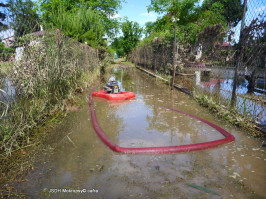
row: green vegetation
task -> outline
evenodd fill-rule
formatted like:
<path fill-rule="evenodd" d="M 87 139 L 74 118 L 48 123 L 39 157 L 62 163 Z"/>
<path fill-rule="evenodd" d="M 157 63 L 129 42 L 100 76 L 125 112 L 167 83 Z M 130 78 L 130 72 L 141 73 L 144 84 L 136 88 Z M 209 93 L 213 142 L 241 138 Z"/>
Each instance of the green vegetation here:
<path fill-rule="evenodd" d="M 33 2 L 30 0 L 9 0 L 8 5 L 9 5 L 8 10 L 10 12 L 10 16 L 11 20 L 9 26 L 10 28 L 14 30 L 16 36 L 20 37 L 29 33 L 39 31 L 40 29 L 40 19 L 38 14 L 37 13 L 37 9 Z"/>
<path fill-rule="evenodd" d="M 10 57 L 10 56 L 14 54 L 15 51 L 14 48 L 6 48 L 3 42 L 0 40 L 0 61 L 7 61 Z M 1 73 L 1 68 L 0 71 Z"/>
<path fill-rule="evenodd" d="M 215 7 L 219 9 L 221 11 L 219 11 L 224 18 L 226 18 L 227 23 L 229 26 L 233 26 L 235 27 L 241 19 L 243 10 L 243 5 L 241 4 L 241 0 L 205 0 L 202 6 L 202 9 L 205 10 L 211 10 Z"/>
<path fill-rule="evenodd" d="M 95 12 L 99 14 L 99 19 L 102 23 L 104 27 L 104 31 L 103 35 L 106 33 L 109 37 L 113 37 L 117 31 L 119 27 L 119 24 L 117 19 L 113 19 L 109 17 L 114 16 L 121 7 L 121 0 L 92 0 L 88 1 L 78 0 L 41 0 L 40 3 L 40 10 L 42 14 L 41 17 L 44 21 L 49 22 L 50 22 L 50 16 L 62 11 L 67 12 L 72 12 L 72 13 L 81 8 L 81 6 L 86 6 L 84 7 L 89 8 Z"/>
<path fill-rule="evenodd" d="M 126 21 L 121 24 L 121 28 L 122 30 L 123 36 L 119 37 L 120 38 L 115 38 L 110 47 L 117 51 L 118 56 L 124 56 L 129 54 L 137 45 L 141 37 L 143 31 L 139 24 L 136 22 L 130 21 L 126 19 Z"/>
<path fill-rule="evenodd" d="M 100 19 L 100 15 L 96 12 L 85 6 L 82 6 L 76 10 L 66 11 L 61 9 L 51 13 L 49 20 L 50 23 L 47 25 L 47 29 L 50 25 L 50 29 L 54 29 L 58 28 L 66 35 L 82 43 L 86 42 L 93 47 L 97 47 L 103 45 L 104 27 Z"/>
<path fill-rule="evenodd" d="M 96 55 L 96 50 L 81 44 L 58 33 L 50 33 L 41 40 L 39 45 L 25 47 L 23 59 L 17 64 L 13 64 L 9 73 L 11 79 L 16 86 L 16 94 L 15 99 L 9 99 L 5 104 L 9 106 L 8 112 L 0 120 L 0 143 L 1 153 L 11 153 L 14 148 L 19 148 L 30 143 L 32 130 L 45 122 L 47 118 L 56 114 L 60 111 L 66 110 L 68 99 L 72 99 L 73 95 L 78 88 L 87 88 L 99 75 L 99 62 Z"/>
<path fill-rule="evenodd" d="M 9 154 L 15 149 L 17 149 L 30 143 L 33 130 L 37 127 L 45 123 L 47 119 L 55 115 L 59 112 L 66 110 L 76 91 L 82 91 L 89 86 L 100 75 L 100 70 L 104 70 L 105 65 L 110 62 L 109 55 L 110 49 L 107 48 L 107 44 L 104 38 L 105 35 L 112 37 L 118 27 L 118 20 L 109 18 L 114 15 L 121 6 L 121 0 L 68 1 L 56 0 L 43 0 L 36 4 L 29 0 L 9 0 L 8 4 L 9 23 L 6 27 L 2 26 L 2 29 L 7 28 L 13 29 L 16 36 L 14 46 L 23 46 L 24 48 L 22 59 L 18 62 L 1 63 L 1 73 L 5 75 L 16 87 L 16 93 L 14 97 L 6 97 L 0 101 L 0 153 L 5 153 Z M 5 48 L 2 42 L 0 46 L 1 55 L 11 55 L 15 52 L 13 48 Z M 45 31 L 40 34 L 30 34 L 40 30 L 40 25 L 45 26 Z M 3 21 L 6 16 L 2 13 L 0 16 Z M 4 4 L 0 4 L 3 7 L 8 6 Z M 1 93 L 6 93 L 1 88 Z M 91 48 L 95 46 L 98 50 Z M 7 60 L 6 57 L 1 60 Z M 3 83 L 1 87 L 4 88 Z"/>

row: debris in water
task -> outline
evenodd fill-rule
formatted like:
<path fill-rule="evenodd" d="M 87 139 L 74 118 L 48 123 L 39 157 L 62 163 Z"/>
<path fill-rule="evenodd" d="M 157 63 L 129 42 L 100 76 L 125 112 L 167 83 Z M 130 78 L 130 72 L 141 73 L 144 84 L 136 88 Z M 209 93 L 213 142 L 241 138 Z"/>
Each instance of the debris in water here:
<path fill-rule="evenodd" d="M 237 178 L 235 177 L 241 177 L 237 172 L 233 172 L 233 175 L 229 176 L 235 179 Z"/>
<path fill-rule="evenodd" d="M 253 151 L 257 151 L 261 149 L 259 148 L 252 148 Z"/>
<path fill-rule="evenodd" d="M 99 172 L 103 170 L 103 165 L 96 165 L 97 168 Z"/>
<path fill-rule="evenodd" d="M 193 184 L 187 184 L 189 183 L 185 184 L 191 187 L 195 188 L 199 190 L 201 190 L 205 192 L 214 194 L 220 196 L 219 194 L 214 191 L 200 186 Z"/>

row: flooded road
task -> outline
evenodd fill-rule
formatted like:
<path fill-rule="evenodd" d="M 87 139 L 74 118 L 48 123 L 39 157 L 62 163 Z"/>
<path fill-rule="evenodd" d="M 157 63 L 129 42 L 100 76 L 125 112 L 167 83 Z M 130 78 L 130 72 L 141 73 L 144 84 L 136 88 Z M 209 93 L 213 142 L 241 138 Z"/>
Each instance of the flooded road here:
<path fill-rule="evenodd" d="M 27 181 L 17 184 L 18 191 L 25 194 L 29 198 L 255 198 L 265 198 L 266 159 L 265 150 L 258 140 L 248 137 L 246 133 L 216 119 L 187 95 L 175 90 L 171 91 L 168 86 L 133 68 L 114 71 L 113 79 L 118 80 L 123 90 L 135 92 L 135 99 L 123 103 L 109 102 L 95 97 L 94 102 L 97 118 L 103 130 L 110 139 L 120 146 L 125 147 L 138 147 L 180 145 L 203 142 L 224 138 L 221 134 L 206 124 L 183 115 L 160 108 L 154 105 L 177 109 L 202 118 L 220 126 L 235 136 L 236 141 L 213 149 L 183 153 L 152 155 L 128 155 L 115 153 L 102 143 L 93 129 L 90 119 L 89 105 L 84 106 L 81 110 L 71 114 L 60 124 L 54 130 L 53 136 L 48 143 L 58 144 L 53 154 L 48 158 L 43 158 L 42 162 L 36 163 L 35 169 L 27 176 Z M 191 183 L 199 187 L 191 187 Z M 102 89 L 103 84 L 98 89 Z"/>

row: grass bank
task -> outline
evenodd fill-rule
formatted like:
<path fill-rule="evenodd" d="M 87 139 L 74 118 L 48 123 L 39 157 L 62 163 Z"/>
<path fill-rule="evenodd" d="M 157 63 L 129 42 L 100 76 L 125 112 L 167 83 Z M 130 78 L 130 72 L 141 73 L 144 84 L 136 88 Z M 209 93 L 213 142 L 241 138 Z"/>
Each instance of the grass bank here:
<path fill-rule="evenodd" d="M 88 102 L 87 94 L 99 79 L 101 66 L 106 70 L 106 77 L 108 77 L 108 73 L 114 67 L 110 65 L 110 60 L 107 58 L 92 72 L 88 71 L 83 73 L 77 83 L 77 87 L 73 91 L 71 97 L 64 99 L 60 102 L 61 107 L 56 108 L 53 113 L 46 117 L 44 121 L 33 128 L 27 134 L 29 138 L 29 142 L 23 146 L 14 149 L 10 153 L 12 154 L 0 154 L 0 161 L 1 165 L 0 172 L 0 193 L 0 198 L 26 198 L 24 195 L 19 193 L 14 186 L 18 183 L 27 181 L 25 178 L 30 171 L 34 170 L 36 163 L 51 160 L 50 157 L 56 152 L 57 142 L 50 144 L 51 139 L 59 136 L 52 130 L 61 123 L 68 114 L 78 110 Z M 64 137 L 62 134 L 60 138 Z"/>
<path fill-rule="evenodd" d="M 22 59 L 18 62 L 8 63 L 12 66 L 7 67 L 7 77 L 15 86 L 16 93 L 14 97 L 8 99 L 2 104 L 3 110 L 9 110 L 6 112 L 2 112 L 2 116 L 0 119 L 0 154 L 11 155 L 14 150 L 21 149 L 26 146 L 32 144 L 32 133 L 35 128 L 43 124 L 51 117 L 58 115 L 58 113 L 63 112 L 74 102 L 73 97 L 76 93 L 80 93 L 87 88 L 99 77 L 101 68 L 109 62 L 108 57 L 102 56 L 103 60 L 99 60 L 98 51 L 85 44 L 79 43 L 59 33 L 50 33 L 40 38 L 27 38 L 24 42 L 24 50 Z M 37 41 L 35 45 L 31 45 L 33 40 Z"/>

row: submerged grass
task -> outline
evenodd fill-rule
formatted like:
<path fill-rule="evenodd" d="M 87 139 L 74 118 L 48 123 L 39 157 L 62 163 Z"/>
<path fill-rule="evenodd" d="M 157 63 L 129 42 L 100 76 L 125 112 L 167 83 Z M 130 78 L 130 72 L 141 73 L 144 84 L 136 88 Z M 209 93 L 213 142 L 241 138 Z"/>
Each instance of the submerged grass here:
<path fill-rule="evenodd" d="M 195 100 L 202 106 L 207 108 L 221 119 L 230 123 L 234 125 L 242 128 L 246 130 L 247 130 L 248 134 L 254 137 L 263 137 L 263 134 L 258 128 L 252 119 L 244 115 L 239 113 L 239 112 L 235 107 L 231 107 L 229 102 L 227 102 L 228 106 L 224 106 L 225 102 L 221 103 L 221 99 L 217 99 L 214 95 L 207 93 L 197 91 L 197 92 L 194 90 L 192 95 Z"/>

